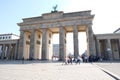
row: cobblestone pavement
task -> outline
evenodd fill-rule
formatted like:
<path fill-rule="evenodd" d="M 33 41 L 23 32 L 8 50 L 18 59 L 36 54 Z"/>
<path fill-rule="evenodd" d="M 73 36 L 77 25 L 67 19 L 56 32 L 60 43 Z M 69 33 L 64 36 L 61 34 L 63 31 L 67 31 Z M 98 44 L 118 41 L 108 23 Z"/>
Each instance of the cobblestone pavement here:
<path fill-rule="evenodd" d="M 0 61 L 0 80 L 115 80 L 115 79 L 104 72 L 94 65 L 93 65 L 89 63 L 82 63 L 79 65 L 80 64 L 75 65 L 77 64 L 67 65 L 61 65 L 64 63 L 50 63 L 42 62 L 44 63 L 36 62 L 26 62 L 23 64 L 22 65 L 20 61 L 17 62 L 15 61 L 8 62 Z"/>
<path fill-rule="evenodd" d="M 100 63 L 93 63 L 111 72 L 120 77 L 120 62 L 104 62 Z"/>

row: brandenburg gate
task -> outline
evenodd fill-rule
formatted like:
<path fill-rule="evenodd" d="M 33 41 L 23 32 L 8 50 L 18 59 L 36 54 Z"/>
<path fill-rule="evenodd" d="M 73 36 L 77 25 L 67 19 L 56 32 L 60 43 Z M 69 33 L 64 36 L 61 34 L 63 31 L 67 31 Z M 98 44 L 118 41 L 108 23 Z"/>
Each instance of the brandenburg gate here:
<path fill-rule="evenodd" d="M 84 11 L 69 13 L 65 13 L 61 11 L 48 13 L 42 14 L 42 15 L 38 17 L 26 18 L 23 19 L 23 22 L 17 24 L 20 26 L 20 35 L 19 46 L 18 51 L 19 59 L 22 59 L 23 57 L 26 59 L 35 59 L 50 60 L 52 57 L 53 50 L 52 40 L 53 34 L 58 33 L 59 35 L 59 60 L 64 60 L 66 56 L 66 36 L 67 32 L 73 32 L 73 36 L 74 52 L 74 58 L 77 58 L 79 54 L 78 36 L 78 32 L 86 32 L 87 40 L 87 55 L 91 55 L 91 54 L 95 55 L 96 52 L 95 47 L 95 42 L 94 35 L 92 29 L 92 23 L 94 16 L 95 15 L 91 15 L 91 11 L 90 10 L 88 11 Z"/>

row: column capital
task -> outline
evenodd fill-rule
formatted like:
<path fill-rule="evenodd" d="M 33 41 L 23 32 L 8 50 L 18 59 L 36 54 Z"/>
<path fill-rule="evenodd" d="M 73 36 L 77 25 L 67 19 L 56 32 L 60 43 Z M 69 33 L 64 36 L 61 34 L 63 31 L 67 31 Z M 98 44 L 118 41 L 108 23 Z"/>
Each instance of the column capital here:
<path fill-rule="evenodd" d="M 77 24 L 74 24 L 70 26 L 77 27 L 79 26 Z"/>
<path fill-rule="evenodd" d="M 73 24 L 72 26 L 77 26 L 77 24 Z"/>
<path fill-rule="evenodd" d="M 32 30 L 27 31 L 30 32 L 32 32 L 30 33 L 37 31 L 34 29 Z"/>
<path fill-rule="evenodd" d="M 92 22 L 88 24 L 84 24 L 87 26 L 92 26 L 94 24 Z"/>
<path fill-rule="evenodd" d="M 91 28 L 92 30 L 92 25 L 86 25 L 88 30 L 88 27 L 90 29 Z"/>
<path fill-rule="evenodd" d="M 110 43 L 111 39 L 107 39 L 107 45 L 108 43 L 107 48 L 111 48 L 111 41 Z"/>

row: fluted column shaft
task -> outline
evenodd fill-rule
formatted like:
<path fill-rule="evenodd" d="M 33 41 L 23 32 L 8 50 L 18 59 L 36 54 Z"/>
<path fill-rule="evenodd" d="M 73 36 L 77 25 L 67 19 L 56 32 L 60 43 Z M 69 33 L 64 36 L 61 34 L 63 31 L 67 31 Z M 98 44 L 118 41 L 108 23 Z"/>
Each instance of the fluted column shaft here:
<path fill-rule="evenodd" d="M 113 60 L 112 54 L 111 43 L 110 39 L 107 39 L 107 51 L 109 60 Z"/>
<path fill-rule="evenodd" d="M 92 27 L 91 25 L 87 25 L 87 32 L 86 30 L 87 36 L 87 42 L 88 46 L 87 44 L 88 54 L 86 55 L 90 56 L 88 55 L 92 55 L 96 56 L 95 41 L 93 32 Z"/>
<path fill-rule="evenodd" d="M 18 59 L 22 59 L 24 50 L 24 31 L 20 31 L 20 37 L 19 41 L 18 54 Z"/>
<path fill-rule="evenodd" d="M 7 57 L 9 58 L 7 59 L 10 59 L 11 51 L 11 44 L 9 44 L 8 53 Z"/>
<path fill-rule="evenodd" d="M 48 41 L 47 37 L 48 39 L 47 34 L 47 29 L 42 29 L 42 52 L 41 59 L 43 60 L 47 60 L 48 58 L 48 53 L 47 55 L 48 52 L 48 48 L 47 43 L 48 45 Z"/>
<path fill-rule="evenodd" d="M 74 58 L 77 58 L 79 55 L 79 45 L 78 34 L 78 30 L 77 26 L 73 26 L 73 36 L 74 48 Z"/>
<path fill-rule="evenodd" d="M 30 50 L 29 59 L 34 59 L 35 47 L 35 30 L 33 30 L 31 31 L 30 44 Z"/>
<path fill-rule="evenodd" d="M 97 51 L 97 56 L 101 57 L 100 46 L 100 40 L 97 40 L 97 49 L 96 53 Z"/>
<path fill-rule="evenodd" d="M 61 61 L 65 60 L 66 54 L 65 39 L 65 32 L 64 27 L 60 27 L 59 30 L 59 60 L 63 60 Z"/>
<path fill-rule="evenodd" d="M 4 59 L 5 53 L 5 44 L 3 44 L 2 49 L 2 59 Z"/>

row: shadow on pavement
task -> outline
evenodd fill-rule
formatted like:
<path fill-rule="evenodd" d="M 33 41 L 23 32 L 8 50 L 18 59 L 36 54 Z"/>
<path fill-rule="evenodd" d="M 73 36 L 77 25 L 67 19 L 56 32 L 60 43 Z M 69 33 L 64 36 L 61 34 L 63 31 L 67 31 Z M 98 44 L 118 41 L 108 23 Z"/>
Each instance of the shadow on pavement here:
<path fill-rule="evenodd" d="M 23 60 L 25 61 L 21 60 L 0 60 L 0 65 L 4 64 L 8 65 L 6 64 L 14 64 L 12 65 L 19 64 L 29 64 L 42 63 L 60 63 L 62 61 L 55 61 L 43 60 Z"/>

